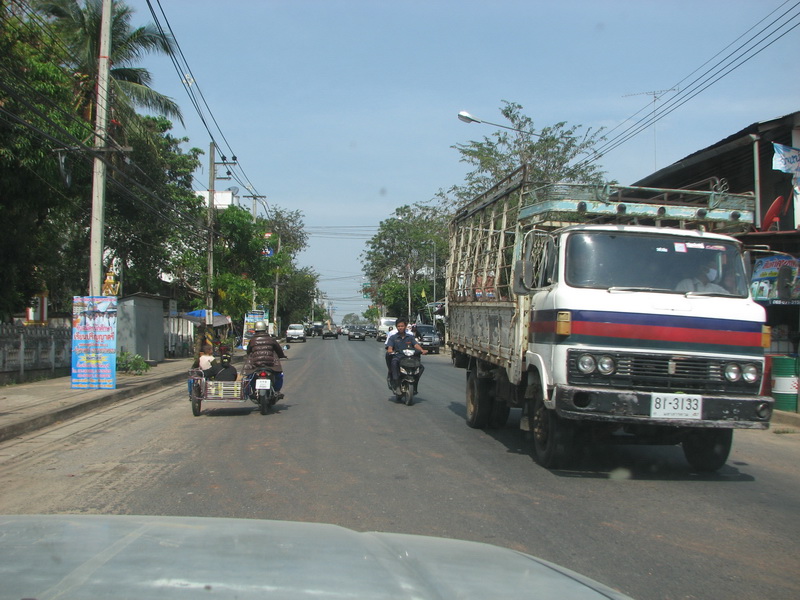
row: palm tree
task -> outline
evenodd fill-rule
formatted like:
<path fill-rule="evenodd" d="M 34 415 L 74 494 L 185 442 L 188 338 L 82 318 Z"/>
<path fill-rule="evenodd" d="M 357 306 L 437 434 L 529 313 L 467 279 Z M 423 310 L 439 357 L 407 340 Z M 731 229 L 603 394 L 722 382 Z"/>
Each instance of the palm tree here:
<path fill-rule="evenodd" d="M 150 87 L 152 77 L 149 70 L 136 66 L 136 62 L 150 52 L 171 53 L 176 46 L 172 37 L 161 32 L 152 23 L 132 30 L 130 22 L 133 10 L 122 2 L 114 0 L 111 25 L 111 106 L 113 118 L 124 126 L 137 126 L 138 118 L 133 107 L 142 108 L 183 122 L 180 108 L 172 99 L 157 92 Z M 83 5 L 77 0 L 39 0 L 34 3 L 37 10 L 48 18 L 69 52 L 71 59 L 68 67 L 73 70 L 77 84 L 76 109 L 91 123 L 94 115 L 102 9 L 102 0 L 84 0 Z"/>

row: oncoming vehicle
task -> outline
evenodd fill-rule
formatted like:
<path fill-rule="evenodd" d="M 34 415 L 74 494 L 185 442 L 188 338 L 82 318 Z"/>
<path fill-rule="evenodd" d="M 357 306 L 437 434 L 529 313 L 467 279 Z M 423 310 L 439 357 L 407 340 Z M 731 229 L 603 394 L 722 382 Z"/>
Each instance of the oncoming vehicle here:
<path fill-rule="evenodd" d="M 511 407 L 523 408 L 519 427 L 532 433 L 535 458 L 544 468 L 567 466 L 576 449 L 593 442 L 680 445 L 687 461 L 695 471 L 714 471 L 726 464 L 735 428 L 767 429 L 774 401 L 760 393 L 764 370 L 764 349 L 770 346 L 764 309 L 750 298 L 742 244 L 725 233 L 741 231 L 754 221 L 754 196 L 697 190 L 674 190 L 617 186 L 603 188 L 574 184 L 540 186 L 528 180 L 525 166 L 463 208 L 451 224 L 451 255 L 459 258 L 448 266 L 448 341 L 456 367 L 467 369 L 467 424 L 475 428 L 504 426 Z"/>
<path fill-rule="evenodd" d="M 286 338 L 287 342 L 298 341 L 306 342 L 306 337 L 305 328 L 303 324 L 290 324 L 287 329 L 286 334 Z"/>
<path fill-rule="evenodd" d="M 382 342 L 386 340 L 388 336 L 395 328 L 395 324 L 398 317 L 380 317 L 378 326 L 376 338 L 378 342 Z"/>
<path fill-rule="evenodd" d="M 415 327 L 415 333 L 419 343 L 427 352 L 438 354 L 440 350 L 441 340 L 436 328 L 432 325 L 418 324 Z"/>
<path fill-rule="evenodd" d="M 348 333 L 348 340 L 358 340 L 365 341 L 366 337 L 366 333 L 364 329 L 360 327 L 356 326 L 351 326 Z"/>

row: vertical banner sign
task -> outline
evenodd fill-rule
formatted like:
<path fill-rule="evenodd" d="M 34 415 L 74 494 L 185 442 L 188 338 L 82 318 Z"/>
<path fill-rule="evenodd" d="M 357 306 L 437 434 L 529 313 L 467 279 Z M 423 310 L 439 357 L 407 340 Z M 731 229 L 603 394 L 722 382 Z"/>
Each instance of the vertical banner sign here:
<path fill-rule="evenodd" d="M 116 389 L 116 341 L 117 319 L 117 297 L 113 296 L 83 297 L 77 296 L 73 298 L 73 326 L 71 387 L 79 389 Z"/>
<path fill-rule="evenodd" d="M 246 312 L 243 325 L 242 348 L 246 350 L 249 340 L 254 334 L 255 323 L 258 321 L 266 320 L 267 317 L 265 311 L 261 310 Z"/>

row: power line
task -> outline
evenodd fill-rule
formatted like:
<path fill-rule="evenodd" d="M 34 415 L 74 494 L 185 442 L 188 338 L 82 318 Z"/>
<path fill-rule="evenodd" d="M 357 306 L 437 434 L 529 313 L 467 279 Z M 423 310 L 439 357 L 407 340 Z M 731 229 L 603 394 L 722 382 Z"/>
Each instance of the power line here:
<path fill-rule="evenodd" d="M 800 16 L 800 12 L 789 14 L 800 6 L 800 1 L 793 5 L 700 75 L 692 80 L 690 84 L 681 88 L 681 84 L 732 45 L 752 31 L 787 4 L 789 0 L 771 12 L 724 49 L 684 78 L 673 87 L 682 90 L 649 117 L 643 117 L 614 137 L 602 144 L 587 158 L 577 163 L 573 168 L 577 168 L 598 160 L 607 153 L 623 144 L 672 112 L 765 50 L 799 26 L 800 22 L 791 23 Z"/>

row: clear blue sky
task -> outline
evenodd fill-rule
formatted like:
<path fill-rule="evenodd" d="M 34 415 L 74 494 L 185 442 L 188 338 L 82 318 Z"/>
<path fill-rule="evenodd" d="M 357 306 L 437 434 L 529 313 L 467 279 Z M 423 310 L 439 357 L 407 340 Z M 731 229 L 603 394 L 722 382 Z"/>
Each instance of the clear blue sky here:
<path fill-rule="evenodd" d="M 233 0 L 161 0 L 163 10 L 207 103 L 249 179 L 270 204 L 302 211 L 311 236 L 309 249 L 300 256 L 301 266 L 312 266 L 321 276 L 320 288 L 335 305 L 335 318 L 367 308 L 359 290 L 364 239 L 344 235 L 346 226 L 363 226 L 367 236 L 399 206 L 430 200 L 438 189 L 461 183 L 466 170 L 453 146 L 494 132 L 488 124 L 464 124 L 455 117 L 461 109 L 487 121 L 502 122 L 499 110 L 502 99 L 519 103 L 539 128 L 559 121 L 607 130 L 652 111 L 653 97 L 646 92 L 688 86 L 687 77 L 709 60 L 706 70 L 747 39 L 736 40 L 779 6 L 771 21 L 796 3 L 777 0 L 563 0 L 559 2 L 524 0 Z M 800 45 L 799 27 L 664 118 L 598 161 L 610 178 L 627 184 L 754 123 L 800 110 L 800 85 L 796 62 Z M 185 113 L 186 129 L 177 124 L 173 133 L 190 137 L 191 145 L 207 150 L 210 141 L 169 60 L 146 56 L 141 63 L 154 74 L 153 87 L 178 101 Z M 152 20 L 146 0 L 130 0 L 136 25 Z M 207 183 L 205 170 L 197 180 Z"/>

